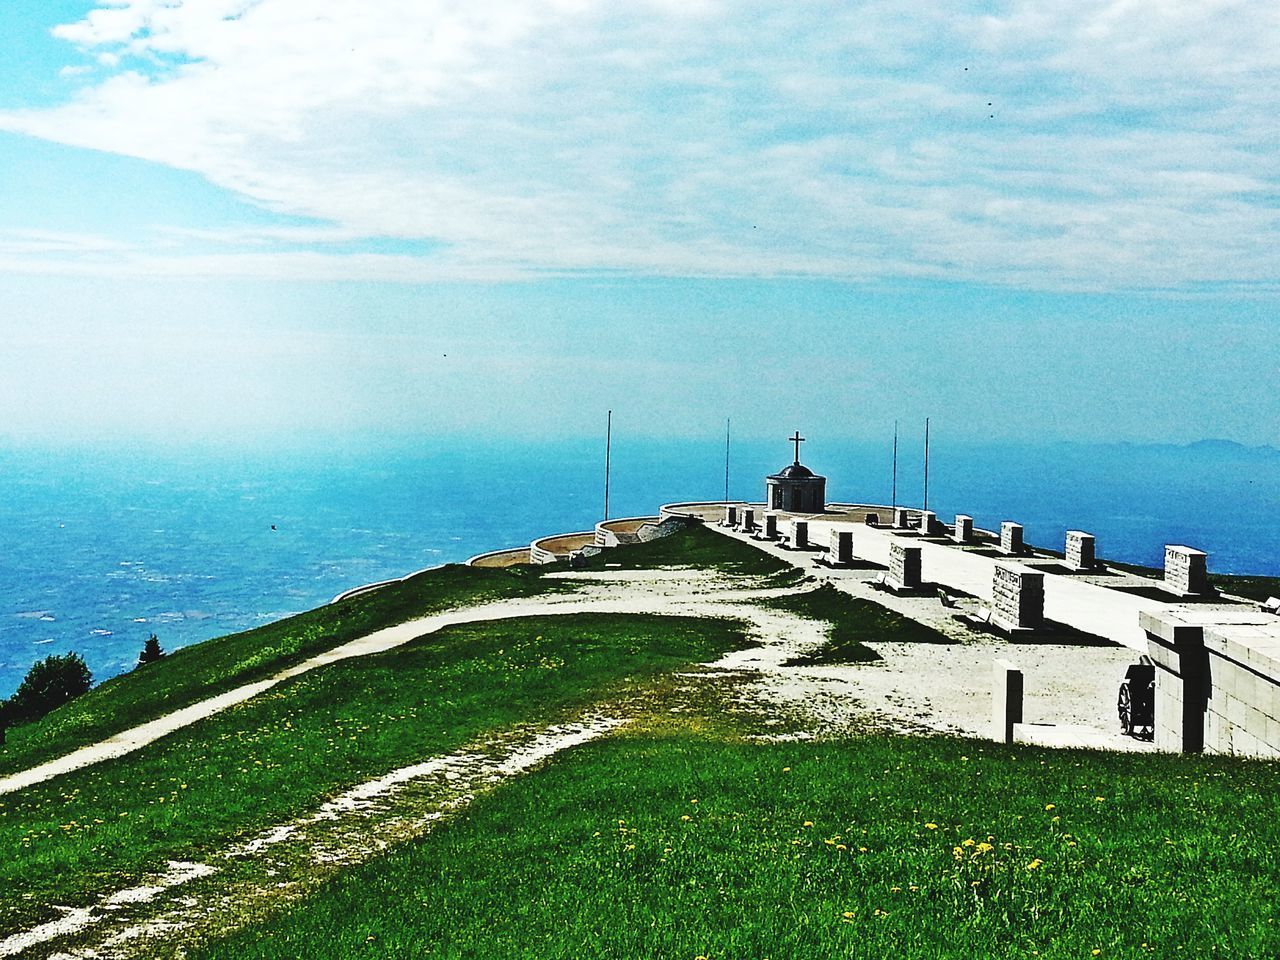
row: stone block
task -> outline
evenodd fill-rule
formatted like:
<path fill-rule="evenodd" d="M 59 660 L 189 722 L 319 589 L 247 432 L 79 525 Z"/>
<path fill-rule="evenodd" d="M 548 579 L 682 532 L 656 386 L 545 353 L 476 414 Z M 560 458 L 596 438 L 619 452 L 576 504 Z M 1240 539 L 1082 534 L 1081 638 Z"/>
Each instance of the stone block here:
<path fill-rule="evenodd" d="M 959 543 L 968 543 L 973 541 L 973 517 L 965 515 L 956 515 L 953 539 Z"/>
<path fill-rule="evenodd" d="M 754 508 L 744 508 L 741 512 L 741 530 L 748 533 L 753 532 L 757 529 L 756 520 L 756 514 Z"/>
<path fill-rule="evenodd" d="M 1095 537 L 1091 534 L 1081 531 L 1067 531 L 1065 549 L 1065 564 L 1069 569 L 1080 571 L 1093 569 L 1095 565 Z"/>
<path fill-rule="evenodd" d="M 899 507 L 894 509 L 894 527 L 898 529 L 908 529 L 910 524 L 909 510 L 903 507 Z"/>
<path fill-rule="evenodd" d="M 1207 573 L 1207 553 L 1184 545 L 1167 545 L 1165 551 L 1164 588 L 1174 594 L 1187 596 L 1205 594 L 1209 588 Z"/>
<path fill-rule="evenodd" d="M 830 545 L 828 559 L 831 564 L 847 565 L 853 563 L 853 531 L 833 529 L 830 534 Z"/>
<path fill-rule="evenodd" d="M 769 512 L 764 514 L 763 521 L 764 519 L 763 535 L 764 539 L 771 540 L 776 540 L 778 537 L 778 517 L 776 513 Z"/>
<path fill-rule="evenodd" d="M 738 522 L 738 508 L 734 505 L 728 505 L 723 509 L 725 510 L 723 523 L 727 526 L 732 527 L 736 526 Z"/>
<path fill-rule="evenodd" d="M 1044 595 L 1044 574 L 1013 565 L 996 563 L 993 579 L 992 619 L 997 626 L 1007 631 L 1036 629 L 1043 625 Z"/>
<path fill-rule="evenodd" d="M 1009 555 L 1019 555 L 1023 553 L 1023 527 L 1019 524 L 1009 521 L 1005 521 L 1001 523 L 1000 540 L 1000 552 Z"/>
<path fill-rule="evenodd" d="M 791 544 L 793 548 L 800 549 L 805 549 L 809 546 L 808 533 L 808 521 L 800 520 L 794 520 L 791 524 Z"/>
<path fill-rule="evenodd" d="M 1022 671 L 1006 660 L 995 660 L 993 676 L 993 738 L 999 742 L 1013 743 L 1014 724 L 1023 723 L 1023 708 L 1024 680 Z"/>
<path fill-rule="evenodd" d="M 887 581 L 889 587 L 895 590 L 909 590 L 918 589 L 921 585 L 921 547 L 899 542 L 893 542 L 890 546 L 890 560 Z"/>
<path fill-rule="evenodd" d="M 922 535 L 931 535 L 934 531 L 936 523 L 936 514 L 932 511 L 923 511 L 920 516 L 919 525 L 919 529 Z"/>

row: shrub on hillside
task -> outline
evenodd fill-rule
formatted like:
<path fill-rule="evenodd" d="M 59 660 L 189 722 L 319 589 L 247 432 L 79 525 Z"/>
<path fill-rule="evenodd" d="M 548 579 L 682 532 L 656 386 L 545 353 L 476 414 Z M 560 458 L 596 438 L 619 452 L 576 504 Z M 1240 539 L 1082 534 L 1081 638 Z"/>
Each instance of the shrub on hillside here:
<path fill-rule="evenodd" d="M 137 665 L 142 666 L 163 658 L 165 654 L 161 647 L 156 635 L 153 632 L 144 643 L 144 647 L 139 656 Z"/>
<path fill-rule="evenodd" d="M 14 694 L 6 703 L 6 719 L 11 726 L 38 720 L 53 710 L 86 692 L 92 683 L 92 674 L 79 654 L 72 652 L 65 655 L 53 655 L 34 663 Z"/>

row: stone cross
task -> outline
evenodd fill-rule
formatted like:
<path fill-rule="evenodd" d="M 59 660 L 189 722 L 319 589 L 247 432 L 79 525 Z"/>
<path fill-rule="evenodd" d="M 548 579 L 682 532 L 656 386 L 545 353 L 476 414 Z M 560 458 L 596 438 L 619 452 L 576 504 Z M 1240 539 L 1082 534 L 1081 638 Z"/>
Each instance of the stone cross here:
<path fill-rule="evenodd" d="M 792 437 L 788 439 L 795 444 L 795 463 L 799 464 L 799 444 L 807 439 L 800 436 L 797 429 Z"/>

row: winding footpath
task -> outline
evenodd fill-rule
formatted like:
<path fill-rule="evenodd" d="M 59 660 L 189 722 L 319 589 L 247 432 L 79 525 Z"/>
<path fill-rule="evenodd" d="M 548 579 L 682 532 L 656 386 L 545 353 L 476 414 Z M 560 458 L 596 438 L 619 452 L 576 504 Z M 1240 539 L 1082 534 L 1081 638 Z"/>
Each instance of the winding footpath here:
<path fill-rule="evenodd" d="M 582 591 L 543 598 L 499 601 L 440 613 L 381 629 L 321 653 L 269 677 L 202 700 L 36 766 L 0 778 L 0 795 L 11 793 L 79 769 L 132 753 L 167 735 L 244 702 L 292 678 L 339 661 L 382 653 L 450 626 L 529 617 L 586 613 L 649 614 L 730 618 L 750 621 L 767 632 L 780 618 L 791 622 L 802 618 L 777 614 L 761 619 L 761 610 L 750 601 L 795 591 L 796 587 L 782 590 L 747 590 L 720 576 L 705 572 L 681 571 L 677 573 L 632 575 L 617 573 L 597 578 L 574 573 L 566 577 L 586 584 Z"/>

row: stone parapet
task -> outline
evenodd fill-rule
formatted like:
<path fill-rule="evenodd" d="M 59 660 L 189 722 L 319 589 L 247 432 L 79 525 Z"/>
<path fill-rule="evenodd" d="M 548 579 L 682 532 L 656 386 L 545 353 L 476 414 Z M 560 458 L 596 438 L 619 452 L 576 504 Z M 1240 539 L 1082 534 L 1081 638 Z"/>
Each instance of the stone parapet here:
<path fill-rule="evenodd" d="M 1159 750 L 1175 752 L 1200 752 L 1280 758 L 1280 623 L 1262 613 L 1240 609 L 1173 608 L 1140 614 L 1140 622 L 1148 637 L 1149 655 L 1156 668 L 1155 743 Z"/>

